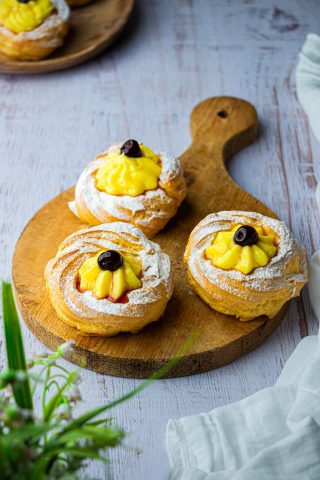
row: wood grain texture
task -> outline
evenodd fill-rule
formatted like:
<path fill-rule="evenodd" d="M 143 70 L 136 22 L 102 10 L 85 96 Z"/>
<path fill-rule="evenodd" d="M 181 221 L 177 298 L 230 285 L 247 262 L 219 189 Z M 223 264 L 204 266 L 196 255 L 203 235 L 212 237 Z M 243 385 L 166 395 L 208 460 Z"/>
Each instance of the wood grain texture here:
<path fill-rule="evenodd" d="M 320 218 L 314 197 L 316 182 L 320 177 L 320 145 L 314 137 L 296 96 L 294 76 L 298 53 L 308 32 L 319 33 L 319 0 L 214 0 L 137 0 L 137 6 L 127 31 L 103 54 L 88 63 L 63 72 L 30 77 L 0 76 L 0 275 L 9 279 L 15 243 L 26 223 L 41 206 L 74 183 L 87 162 L 112 142 L 135 136 L 156 149 L 165 149 L 177 155 L 186 149 L 190 140 L 188 129 L 190 111 L 202 99 L 219 95 L 229 95 L 246 99 L 256 106 L 259 118 L 259 136 L 257 141 L 227 162 L 228 170 L 239 185 L 260 199 L 289 224 L 294 233 L 306 247 L 309 255 L 320 246 Z M 110 451 L 111 462 L 107 471 L 96 463 L 90 463 L 90 476 L 100 479 L 164 480 L 168 478 L 168 463 L 164 446 L 165 425 L 168 419 L 195 414 L 238 400 L 274 383 L 287 359 L 301 338 L 318 331 L 318 324 L 311 310 L 305 288 L 300 302 L 291 302 L 288 313 L 274 333 L 257 349 L 229 365 L 207 373 L 158 382 L 141 394 L 112 412 L 116 422 L 129 434 L 125 443 L 131 447 Z M 82 390 L 84 399 L 80 412 L 116 398 L 139 384 L 139 380 L 110 377 L 87 370 L 83 372 Z M 28 355 L 43 350 L 43 346 L 28 330 L 24 329 Z M 1 367 L 4 361 L 3 335 L 0 339 Z M 65 366 L 72 370 L 72 365 L 66 361 Z"/>
<path fill-rule="evenodd" d="M 43 273 L 47 262 L 54 257 L 61 242 L 69 235 L 85 225 L 69 211 L 68 204 L 74 197 L 74 189 L 67 190 L 45 205 L 29 222 L 18 241 L 13 258 L 13 278 L 16 295 L 22 315 L 32 332 L 49 348 L 55 349 L 68 339 L 73 339 L 76 345 L 69 359 L 78 364 L 85 358 L 87 367 L 98 372 L 124 377 L 146 378 L 170 361 L 191 336 L 196 335 L 196 339 L 174 369 L 167 376 L 174 377 L 199 373 L 223 366 L 255 348 L 272 332 L 284 315 L 286 307 L 275 318 L 259 317 L 254 321 L 242 322 L 213 310 L 194 293 L 189 285 L 183 260 L 183 254 L 191 231 L 205 216 L 215 211 L 226 210 L 236 210 L 252 211 L 274 216 L 270 210 L 235 184 L 225 169 L 225 164 L 229 157 L 255 140 L 257 133 L 257 116 L 254 107 L 246 101 L 229 97 L 218 97 L 201 102 L 192 112 L 191 121 L 192 144 L 180 158 L 189 183 L 188 196 L 177 214 L 163 231 L 153 239 L 170 256 L 174 278 L 174 292 L 163 317 L 160 321 L 146 327 L 136 335 L 122 334 L 109 338 L 83 336 L 58 318 L 51 304 L 46 287 Z"/>
<path fill-rule="evenodd" d="M 0 54 L 0 73 L 31 74 L 36 74 L 61 70 L 69 68 L 84 62 L 97 55 L 114 41 L 116 37 L 120 34 L 128 20 L 134 4 L 134 0 L 95 0 L 93 3 L 71 11 L 71 21 L 70 30 L 64 42 L 63 47 L 59 48 L 49 57 L 43 60 L 34 62 L 22 61 L 17 61 Z"/>

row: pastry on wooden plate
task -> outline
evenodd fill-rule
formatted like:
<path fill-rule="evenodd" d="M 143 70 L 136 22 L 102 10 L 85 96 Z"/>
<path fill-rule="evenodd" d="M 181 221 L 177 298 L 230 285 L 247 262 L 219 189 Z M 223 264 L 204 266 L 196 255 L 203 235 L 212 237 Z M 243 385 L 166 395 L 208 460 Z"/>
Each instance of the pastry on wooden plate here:
<path fill-rule="evenodd" d="M 203 300 L 207 302 L 212 308 L 225 314 L 235 316 L 244 321 L 251 320 L 261 315 L 265 315 L 270 318 L 274 317 L 285 303 L 292 298 L 299 295 L 301 289 L 307 281 L 307 267 L 305 250 L 292 235 L 284 223 L 257 213 L 234 211 L 225 211 L 211 214 L 205 218 L 195 227 L 190 236 L 184 258 L 188 268 L 188 275 L 190 283 Z"/>
<path fill-rule="evenodd" d="M 116 222 L 80 230 L 67 237 L 61 244 L 55 257 L 48 262 L 45 271 L 45 278 L 51 301 L 59 317 L 66 323 L 85 335 L 94 335 L 111 336 L 123 332 L 136 333 L 149 323 L 158 320 L 163 313 L 172 294 L 173 288 L 170 260 L 158 245 L 148 240 L 141 230 L 127 223 Z"/>
<path fill-rule="evenodd" d="M 70 13 L 68 5 L 62 0 L 0 0 L 0 52 L 16 60 L 33 61 L 41 60 L 49 55 L 56 49 L 62 45 L 69 28 L 69 19 Z"/>
<path fill-rule="evenodd" d="M 168 154 L 163 152 L 157 154 L 144 145 L 134 140 L 129 140 L 122 145 L 116 144 L 90 162 L 81 175 L 77 183 L 75 191 L 75 201 L 69 203 L 70 208 L 80 219 L 92 225 L 117 221 L 129 222 L 138 227 L 149 237 L 155 236 L 176 213 L 179 206 L 186 195 L 186 185 L 181 166 L 179 160 Z"/>

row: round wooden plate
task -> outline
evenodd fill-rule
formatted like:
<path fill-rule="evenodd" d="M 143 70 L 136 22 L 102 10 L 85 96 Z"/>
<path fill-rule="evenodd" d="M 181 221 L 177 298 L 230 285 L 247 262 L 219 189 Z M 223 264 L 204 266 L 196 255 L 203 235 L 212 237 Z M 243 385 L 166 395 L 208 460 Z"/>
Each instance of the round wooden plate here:
<path fill-rule="evenodd" d="M 182 205 L 177 215 L 155 239 L 171 257 L 175 284 L 174 293 L 163 318 L 159 321 L 146 327 L 138 335 L 122 334 L 110 338 L 81 336 L 77 331 L 66 325 L 57 317 L 47 294 L 43 273 L 47 261 L 54 256 L 61 240 L 84 225 L 68 209 L 67 202 L 74 197 L 74 188 L 60 194 L 39 210 L 26 227 L 16 245 L 13 262 L 13 278 L 17 299 L 22 315 L 31 331 L 49 348 L 54 349 L 67 339 L 74 339 L 77 344 L 69 359 L 77 364 L 85 357 L 89 369 L 118 376 L 145 378 L 169 361 L 189 337 L 196 333 L 197 337 L 186 354 L 168 375 L 173 377 L 203 372 L 223 365 L 236 359 L 259 345 L 275 328 L 284 315 L 286 307 L 272 320 L 262 317 L 250 322 L 242 322 L 213 310 L 192 292 L 187 280 L 186 271 L 182 261 L 184 249 L 192 228 L 209 213 L 222 210 L 241 210 L 254 211 L 276 217 L 267 207 L 237 186 L 225 170 L 225 162 L 229 157 L 255 140 L 257 132 L 257 116 L 254 107 L 243 100 L 227 97 L 218 97 L 201 102 L 192 112 L 191 119 L 192 144 L 181 157 L 189 187 L 187 200 Z"/>
<path fill-rule="evenodd" d="M 28 74 L 35 74 L 56 71 L 66 69 L 84 62 L 95 56 L 111 44 L 120 33 L 124 27 L 128 20 L 134 4 L 134 0 L 94 0 L 93 2 L 80 8 L 72 9 L 71 14 L 71 26 L 70 31 L 65 40 L 64 46 L 57 50 L 49 57 L 41 61 L 32 62 L 20 61 L 16 61 L 0 54 L 0 73 Z"/>

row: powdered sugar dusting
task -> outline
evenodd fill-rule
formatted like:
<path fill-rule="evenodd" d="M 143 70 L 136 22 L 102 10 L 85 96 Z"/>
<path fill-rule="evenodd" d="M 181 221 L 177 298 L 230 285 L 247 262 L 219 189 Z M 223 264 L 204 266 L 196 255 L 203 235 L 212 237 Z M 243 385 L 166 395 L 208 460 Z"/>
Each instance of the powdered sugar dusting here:
<path fill-rule="evenodd" d="M 290 287 L 293 296 L 295 296 L 297 284 L 305 283 L 307 279 L 307 269 L 305 252 L 283 222 L 253 212 L 231 211 L 223 211 L 209 215 L 198 224 L 192 233 L 189 248 L 186 254 L 189 269 L 195 280 L 201 285 L 203 284 L 203 276 L 212 284 L 234 295 L 239 295 L 239 290 L 236 283 L 241 281 L 243 288 L 240 295 L 248 299 L 252 298 L 252 291 L 270 291 Z M 211 261 L 205 258 L 204 252 L 211 244 L 217 232 L 231 229 L 239 223 L 255 226 L 261 226 L 265 229 L 271 229 L 277 236 L 277 252 L 266 267 L 256 268 L 252 273 L 247 275 L 235 270 L 223 270 L 212 265 Z M 293 274 L 286 274 L 286 270 L 289 263 L 295 256 L 297 260 L 297 271 Z"/>
<path fill-rule="evenodd" d="M 167 302 L 172 294 L 173 288 L 169 256 L 161 251 L 160 246 L 152 242 L 137 228 L 127 223 L 116 222 L 111 224 L 105 224 L 77 231 L 68 237 L 61 245 L 55 258 L 48 263 L 45 275 L 51 292 L 58 291 L 62 296 L 69 310 L 81 318 L 92 318 L 98 314 L 107 315 L 138 317 L 143 316 L 146 307 L 165 298 Z M 102 249 L 115 249 L 125 255 L 132 255 L 138 257 L 142 266 L 142 287 L 128 293 L 128 303 L 114 303 L 106 299 L 99 300 L 89 291 L 82 293 L 76 288 L 76 277 L 79 269 L 86 259 L 97 254 Z"/>
<path fill-rule="evenodd" d="M 103 223 L 106 221 L 106 213 L 122 221 L 128 222 L 132 221 L 142 228 L 146 227 L 154 220 L 161 220 L 165 221 L 175 214 L 176 209 L 180 202 L 175 198 L 171 198 L 162 187 L 168 183 L 174 181 L 182 175 L 182 169 L 179 161 L 173 156 L 161 151 L 159 154 L 161 160 L 162 168 L 159 180 L 159 187 L 154 190 L 149 190 L 142 194 L 134 197 L 126 195 L 111 195 L 96 188 L 96 182 L 94 174 L 105 161 L 108 154 L 120 149 L 121 143 L 113 145 L 107 150 L 90 162 L 80 176 L 76 186 L 75 201 L 69 203 L 70 208 L 77 216 L 77 200 L 83 202 L 94 217 Z"/>

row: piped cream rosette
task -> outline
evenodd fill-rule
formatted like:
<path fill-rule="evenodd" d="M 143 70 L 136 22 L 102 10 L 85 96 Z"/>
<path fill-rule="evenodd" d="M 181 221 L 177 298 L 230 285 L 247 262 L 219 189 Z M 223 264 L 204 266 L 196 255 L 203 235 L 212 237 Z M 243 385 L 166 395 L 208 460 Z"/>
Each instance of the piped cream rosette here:
<path fill-rule="evenodd" d="M 161 250 L 160 246 L 152 242 L 137 228 L 127 223 L 116 222 L 109 224 L 105 224 L 81 230 L 67 237 L 61 244 L 55 257 L 48 262 L 45 271 L 45 277 L 51 301 L 58 315 L 64 322 L 80 331 L 83 335 L 94 335 L 111 336 L 123 332 L 129 332 L 136 333 L 149 323 L 158 320 L 163 313 L 172 294 L 173 288 L 172 277 L 169 257 Z M 133 290 L 127 291 L 125 298 L 120 301 L 112 301 L 107 298 L 98 298 L 91 289 L 82 292 L 79 288 L 79 274 L 88 263 L 101 252 L 110 250 L 118 252 L 123 256 L 125 263 L 130 258 L 130 264 L 139 279 Z M 124 271 L 127 267 L 124 262 Z"/>
<path fill-rule="evenodd" d="M 115 144 L 102 154 L 91 161 L 80 176 L 75 189 L 75 200 L 69 203 L 70 209 L 82 220 L 92 225 L 120 221 L 131 223 L 139 228 L 150 238 L 163 228 L 166 224 L 176 213 L 179 206 L 186 195 L 186 185 L 182 168 L 178 159 L 164 152 L 158 154 L 161 166 L 158 183 L 155 188 L 147 190 L 143 193 L 135 196 L 125 195 L 114 195 L 98 189 L 96 174 L 99 169 L 107 160 L 109 154 L 120 151 L 121 144 Z"/>
<path fill-rule="evenodd" d="M 262 315 L 266 315 L 270 318 L 274 317 L 285 303 L 292 298 L 299 295 L 301 289 L 307 280 L 307 267 L 305 250 L 292 235 L 284 223 L 257 213 L 236 211 L 224 211 L 209 215 L 200 222 L 191 233 L 184 257 L 188 267 L 188 275 L 190 283 L 201 298 L 205 301 L 214 309 L 228 315 L 237 316 L 241 321 L 251 320 Z M 255 245 L 242 247 L 234 242 L 229 236 L 233 237 L 237 228 L 243 226 L 253 227 L 257 230 Z M 250 272 L 246 274 L 239 270 Z"/>
<path fill-rule="evenodd" d="M 17 2 L 17 8 L 21 8 L 21 12 L 13 11 L 14 20 L 14 24 L 20 27 L 17 32 L 14 31 L 1 24 L 1 17 L 0 20 L 0 52 L 11 58 L 18 60 L 35 61 L 40 60 L 46 57 L 63 44 L 66 35 L 69 29 L 69 24 L 70 10 L 67 4 L 64 0 L 50 0 L 52 7 L 52 12 L 37 26 L 31 30 L 27 28 L 29 17 L 33 15 L 37 18 L 38 14 L 36 10 L 36 0 L 26 3 L 21 3 Z M 24 19 L 26 22 L 26 30 L 23 32 Z M 30 11 L 23 11 L 29 7 L 30 4 Z M 34 7 L 33 11 L 31 7 Z"/>

